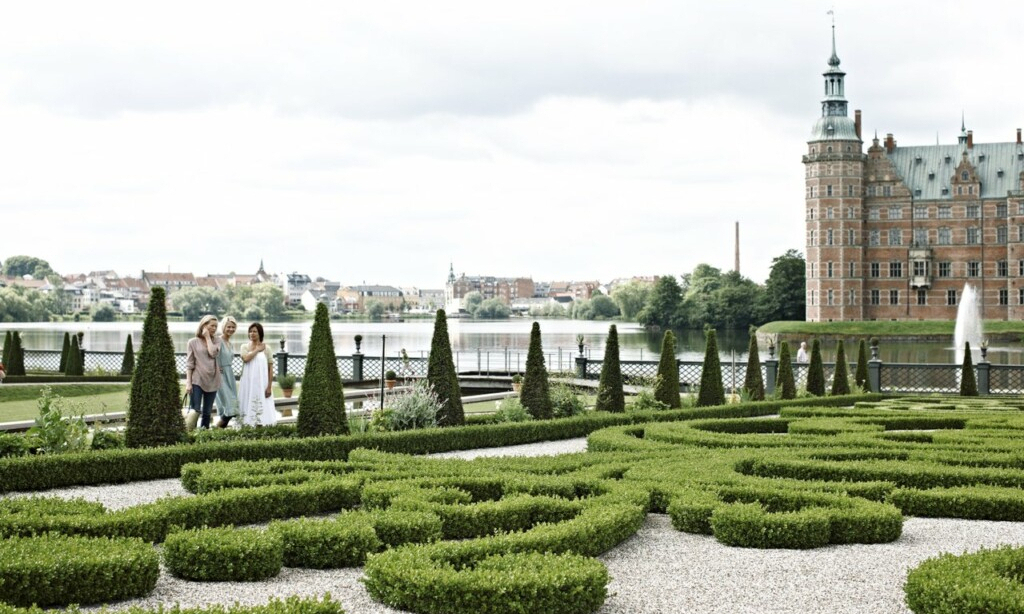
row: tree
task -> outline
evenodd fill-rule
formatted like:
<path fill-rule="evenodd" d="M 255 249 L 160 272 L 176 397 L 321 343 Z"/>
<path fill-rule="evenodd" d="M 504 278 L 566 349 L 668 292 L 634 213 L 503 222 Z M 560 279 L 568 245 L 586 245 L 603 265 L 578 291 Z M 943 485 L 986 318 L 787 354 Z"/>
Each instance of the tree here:
<path fill-rule="evenodd" d="M 595 410 L 617 413 L 625 413 L 625 403 L 618 342 L 617 327 L 613 324 L 609 328 L 598 386 Z"/>
<path fill-rule="evenodd" d="M 153 287 L 143 328 L 138 364 L 132 377 L 125 433 L 125 439 L 127 447 L 142 447 L 177 444 L 185 438 L 185 426 L 181 411 L 180 385 L 175 360 L 173 342 L 169 334 L 166 317 L 166 297 L 164 288 Z"/>
<path fill-rule="evenodd" d="M 336 357 L 327 306 L 319 302 L 316 307 L 298 405 L 297 432 L 302 437 L 348 434 L 349 428 L 344 399 L 344 392 Z"/>
<path fill-rule="evenodd" d="M 5 363 L 6 370 L 8 375 L 25 376 L 24 355 L 24 349 L 21 342 L 20 334 L 18 331 L 14 331 L 12 339 L 10 356 L 9 357 L 9 363 Z"/>
<path fill-rule="evenodd" d="M 725 396 L 722 381 L 721 369 L 717 343 L 717 335 L 715 329 L 709 328 L 706 332 L 706 348 L 703 365 L 697 406 L 708 406 L 721 405 L 725 403 Z"/>
<path fill-rule="evenodd" d="M 644 307 L 652 288 L 652 284 L 636 280 L 634 280 L 618 286 L 612 291 L 611 296 L 618 308 L 622 318 L 626 320 L 634 320 Z"/>
<path fill-rule="evenodd" d="M 550 394 L 547 370 L 546 370 L 541 341 L 541 336 L 539 323 L 533 321 L 523 383 L 520 396 L 520 401 L 524 408 L 536 419 L 547 419 L 552 417 L 553 409 Z"/>
<path fill-rule="evenodd" d="M 382 318 L 386 310 L 384 305 L 380 300 L 372 299 L 365 302 L 365 311 L 368 317 L 372 320 L 378 320 Z"/>
<path fill-rule="evenodd" d="M 970 343 L 965 341 L 964 359 L 963 359 L 960 382 L 960 396 L 979 396 L 972 360 Z"/>
<path fill-rule="evenodd" d="M 4 365 L 6 369 L 10 364 L 11 352 L 13 348 L 13 340 L 12 331 L 8 330 L 5 334 L 5 336 L 2 357 L 0 360 Z M 67 337 L 67 333 L 65 333 L 65 340 Z"/>
<path fill-rule="evenodd" d="M 36 289 L 15 285 L 0 288 L 0 322 L 32 322 L 47 321 L 52 313 L 49 298 Z"/>
<path fill-rule="evenodd" d="M 761 401 L 765 399 L 765 388 L 761 370 L 761 365 L 759 357 L 759 352 L 757 340 L 756 329 L 752 328 L 750 332 L 750 340 L 748 348 L 748 358 L 744 383 L 744 387 L 750 400 L 755 401 Z"/>
<path fill-rule="evenodd" d="M 434 392 L 442 403 L 441 407 L 437 415 L 437 425 L 442 426 L 452 426 L 464 424 L 464 412 L 461 397 L 461 390 L 453 359 L 447 325 L 446 311 L 439 309 L 436 313 L 428 365 L 427 380 Z"/>
<path fill-rule="evenodd" d="M 806 317 L 806 263 L 803 255 L 796 250 L 791 249 L 781 256 L 774 258 L 759 306 L 759 319 L 763 322 L 782 320 L 804 321 Z"/>
<path fill-rule="evenodd" d="M 812 343 L 811 355 L 808 369 L 807 382 L 806 386 L 807 392 L 815 396 L 825 396 L 825 383 L 824 372 L 819 341 L 815 338 Z"/>
<path fill-rule="evenodd" d="M 667 275 L 659 278 L 652 289 L 643 308 L 637 317 L 639 323 L 646 326 L 659 326 L 663 328 L 669 328 L 680 323 L 680 312 L 683 301 L 683 294 L 682 289 L 674 276 Z"/>
<path fill-rule="evenodd" d="M 65 370 L 65 375 L 72 376 L 79 376 L 84 375 L 84 367 L 82 353 L 81 349 L 79 345 L 77 336 L 71 337 L 71 343 Z"/>
<path fill-rule="evenodd" d="M 59 373 L 65 373 L 66 371 L 68 358 L 71 347 L 70 335 L 67 331 L 64 334 L 59 367 Z"/>
<path fill-rule="evenodd" d="M 789 345 L 787 342 L 783 341 L 780 346 L 779 364 L 776 385 L 776 393 L 782 400 L 787 400 L 796 398 L 796 388 Z"/>
<path fill-rule="evenodd" d="M 835 396 L 840 395 L 846 395 L 850 394 L 848 366 L 845 354 L 844 344 L 841 338 L 838 342 L 835 369 L 831 391 L 831 395 Z"/>
<path fill-rule="evenodd" d="M 663 403 L 670 409 L 681 407 L 679 376 L 679 364 L 676 354 L 675 334 L 668 329 L 663 335 L 661 351 L 654 393 L 655 399 Z"/>
<path fill-rule="evenodd" d="M 116 311 L 113 306 L 107 303 L 105 303 L 98 306 L 92 313 L 92 320 L 95 322 L 113 322 L 116 318 Z"/>
<path fill-rule="evenodd" d="M 126 340 L 126 344 L 123 356 L 122 363 L 120 370 L 121 375 L 129 376 L 133 374 L 135 367 L 135 362 L 133 345 L 132 340 L 132 335 L 128 333 Z"/>
<path fill-rule="evenodd" d="M 484 319 L 499 319 L 508 318 L 511 313 L 509 306 L 499 298 L 495 297 L 484 301 L 480 303 L 473 317 Z"/>
<path fill-rule="evenodd" d="M 31 275 L 33 279 L 42 280 L 55 273 L 49 263 L 45 260 L 35 257 L 23 255 L 9 256 L 3 264 L 3 274 L 8 276 L 17 277 L 22 277 L 26 275 Z"/>
<path fill-rule="evenodd" d="M 471 291 L 463 296 L 463 302 L 464 310 L 471 315 L 475 316 L 477 311 L 484 300 L 483 295 L 477 291 Z"/>
<path fill-rule="evenodd" d="M 601 319 L 611 319 L 621 314 L 619 308 L 613 299 L 605 295 L 597 294 L 590 299 L 590 307 L 594 318 Z"/>
<path fill-rule="evenodd" d="M 179 289 L 171 295 L 171 301 L 175 308 L 182 313 L 185 319 L 191 321 L 198 321 L 204 314 L 211 314 L 224 313 L 229 305 L 225 294 L 213 288 L 202 286 Z"/>
<path fill-rule="evenodd" d="M 867 356 L 866 343 L 864 339 L 861 339 L 859 343 L 858 354 L 858 358 L 856 367 L 855 380 L 856 385 L 863 389 L 868 387 L 868 361 Z"/>

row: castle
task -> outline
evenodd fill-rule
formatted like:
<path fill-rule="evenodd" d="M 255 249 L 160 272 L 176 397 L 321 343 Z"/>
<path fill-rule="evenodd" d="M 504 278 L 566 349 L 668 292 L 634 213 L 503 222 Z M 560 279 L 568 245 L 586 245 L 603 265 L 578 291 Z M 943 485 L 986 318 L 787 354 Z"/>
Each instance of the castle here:
<path fill-rule="evenodd" d="M 876 134 L 865 155 L 863 151 L 861 111 L 849 118 L 833 25 L 832 52 L 825 74 L 821 117 L 815 122 L 803 161 L 806 172 L 806 321 L 955 319 L 958 301 L 966 282 L 976 287 L 985 319 L 1004 320 L 1024 318 L 1024 147 L 1018 127 L 1015 142 L 975 143 L 973 133 L 962 125 L 957 144 L 899 147 L 891 133 L 881 143 Z"/>

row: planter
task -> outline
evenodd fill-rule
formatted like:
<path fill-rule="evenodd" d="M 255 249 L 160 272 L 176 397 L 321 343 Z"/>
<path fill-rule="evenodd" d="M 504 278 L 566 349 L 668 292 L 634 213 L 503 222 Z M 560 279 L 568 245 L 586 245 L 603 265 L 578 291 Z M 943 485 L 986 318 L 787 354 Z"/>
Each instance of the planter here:
<path fill-rule="evenodd" d="M 283 388 L 282 391 L 284 398 L 291 398 L 293 393 L 293 389 L 291 388 Z"/>
<path fill-rule="evenodd" d="M 512 383 L 512 388 L 513 392 L 517 393 L 521 392 L 522 384 L 523 383 Z"/>
<path fill-rule="evenodd" d="M 282 417 L 289 417 L 293 415 L 292 409 L 289 407 L 284 407 L 279 410 L 280 413 Z"/>
<path fill-rule="evenodd" d="M 385 380 L 385 382 L 387 389 L 392 389 L 395 387 L 396 383 L 397 380 Z"/>

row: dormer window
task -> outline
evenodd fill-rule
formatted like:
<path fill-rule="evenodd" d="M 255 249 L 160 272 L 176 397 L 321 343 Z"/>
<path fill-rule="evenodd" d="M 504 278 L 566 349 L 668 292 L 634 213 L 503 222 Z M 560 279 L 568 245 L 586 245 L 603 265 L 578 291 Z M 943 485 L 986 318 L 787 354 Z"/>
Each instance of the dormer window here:
<path fill-rule="evenodd" d="M 944 195 L 948 195 L 949 191 L 949 189 L 948 187 L 944 187 L 941 189 L 941 193 Z"/>
<path fill-rule="evenodd" d="M 947 163 L 947 164 L 951 162 L 951 156 L 947 155 L 944 159 L 945 163 Z"/>
<path fill-rule="evenodd" d="M 1000 167 L 997 171 L 997 175 L 998 177 L 1002 177 L 1004 173 L 1004 170 L 1001 168 Z"/>
<path fill-rule="evenodd" d="M 961 180 L 964 181 L 968 181 L 969 179 L 969 174 L 966 170 L 961 173 Z"/>
<path fill-rule="evenodd" d="M 935 176 L 935 172 L 933 171 L 929 171 L 928 175 L 928 179 L 931 180 L 933 180 Z"/>
<path fill-rule="evenodd" d="M 985 156 L 984 154 L 980 154 L 979 157 L 979 162 L 983 162 L 985 160 Z"/>
<path fill-rule="evenodd" d="M 922 161 L 922 157 L 920 156 L 916 156 L 915 158 L 915 162 L 916 164 L 920 164 Z"/>

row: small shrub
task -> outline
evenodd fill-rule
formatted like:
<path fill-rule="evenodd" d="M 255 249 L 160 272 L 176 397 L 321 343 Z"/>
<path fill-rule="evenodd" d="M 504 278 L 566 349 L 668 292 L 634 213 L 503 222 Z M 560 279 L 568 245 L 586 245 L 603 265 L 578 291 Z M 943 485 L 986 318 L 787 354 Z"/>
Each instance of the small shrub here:
<path fill-rule="evenodd" d="M 168 535 L 163 548 L 164 562 L 171 574 L 182 579 L 202 581 L 260 581 L 277 575 L 282 568 L 284 548 L 282 539 L 278 532 L 227 528 L 210 528 L 181 531 Z"/>
<path fill-rule="evenodd" d="M 384 411 L 378 411 L 373 414 L 371 424 L 376 430 L 387 431 L 398 431 L 422 428 L 431 428 L 437 426 L 437 417 L 442 405 L 441 399 L 434 392 L 429 382 L 421 380 L 408 390 L 388 397 Z"/>
<path fill-rule="evenodd" d="M 518 397 L 508 397 L 498 403 L 497 410 L 494 415 L 494 422 L 522 422 L 534 419 L 523 405 Z"/>
<path fill-rule="evenodd" d="M 585 402 L 575 392 L 570 386 L 563 384 L 556 384 L 551 387 L 551 398 L 554 418 L 560 418 L 569 417 L 581 414 L 585 411 Z"/>
<path fill-rule="evenodd" d="M 281 374 L 277 376 L 277 381 L 282 390 L 291 389 L 295 387 L 296 380 L 296 376 L 292 374 Z"/>
<path fill-rule="evenodd" d="M 381 543 L 372 527 L 363 519 L 355 520 L 358 516 L 346 514 L 335 520 L 314 520 L 302 519 L 273 522 L 268 530 L 276 533 L 281 537 L 284 550 L 284 566 L 318 569 L 328 569 L 363 566 L 368 553 L 375 552 L 380 549 Z"/>
<path fill-rule="evenodd" d="M 89 448 L 89 430 L 82 416 L 65 416 L 64 400 L 59 396 L 54 394 L 51 387 L 47 386 L 42 389 L 38 404 L 40 413 L 26 435 L 31 443 L 38 451 L 50 454 L 81 451 Z"/>

